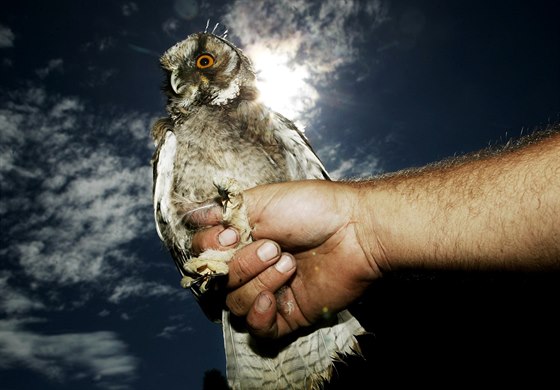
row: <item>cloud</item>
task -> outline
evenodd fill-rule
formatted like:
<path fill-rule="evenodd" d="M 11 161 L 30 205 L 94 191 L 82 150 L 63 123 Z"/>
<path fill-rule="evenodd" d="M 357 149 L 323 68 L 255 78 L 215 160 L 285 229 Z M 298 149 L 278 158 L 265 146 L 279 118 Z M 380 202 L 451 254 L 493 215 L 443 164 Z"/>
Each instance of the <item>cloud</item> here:
<path fill-rule="evenodd" d="M 86 380 L 106 389 L 127 389 L 135 379 L 139 361 L 127 351 L 127 346 L 114 332 L 106 331 L 75 333 L 42 334 L 27 327 L 45 320 L 33 319 L 32 315 L 53 311 L 62 312 L 81 307 L 95 295 L 116 303 L 133 296 L 161 296 L 175 292 L 156 281 L 143 281 L 139 266 L 141 254 L 135 251 L 131 242 L 155 233 L 152 218 L 149 126 L 153 119 L 150 115 L 136 112 L 110 113 L 92 109 L 87 102 L 76 97 L 53 95 L 43 88 L 31 86 L 27 89 L 9 92 L 0 107 L 0 226 L 2 236 L 0 282 L 0 314 L 5 317 L 0 322 L 0 369 L 22 367 L 41 373 L 52 380 L 68 382 Z M 107 316 L 109 311 L 100 311 L 99 316 Z"/>
<path fill-rule="evenodd" d="M 45 67 L 41 68 L 36 71 L 37 75 L 41 78 L 44 78 L 54 71 L 61 72 L 63 71 L 63 60 L 59 58 L 55 59 L 51 59 Z"/>
<path fill-rule="evenodd" d="M 32 322 L 42 322 L 42 319 L 24 320 L 0 320 L 0 368 L 25 367 L 38 372 L 55 381 L 61 381 L 86 380 L 106 389 L 127 389 L 135 378 L 138 366 L 138 360 L 127 351 L 127 347 L 113 332 L 103 331 L 84 333 L 51 334 L 45 335 L 32 332 L 25 329 L 25 325 Z"/>
<path fill-rule="evenodd" d="M 11 276 L 8 271 L 2 271 L 0 274 L 0 290 L 2 293 L 0 296 L 0 312 L 9 315 L 20 315 L 35 310 L 44 309 L 45 305 L 35 297 L 33 297 L 20 289 L 15 288 L 8 282 Z"/>
<path fill-rule="evenodd" d="M 179 299 L 183 299 L 190 295 L 180 289 L 174 286 L 165 285 L 154 282 L 147 282 L 134 278 L 130 278 L 119 281 L 117 288 L 116 286 L 108 299 L 110 302 L 118 304 L 119 303 L 126 299 L 137 297 L 141 297 L 145 298 L 150 297 L 155 297 L 175 295 Z"/>
<path fill-rule="evenodd" d="M 122 3 L 121 10 L 123 15 L 127 17 L 132 15 L 133 13 L 138 12 L 138 7 L 137 3 L 133 2 L 128 2 L 123 4 Z"/>
<path fill-rule="evenodd" d="M 155 336 L 168 339 L 172 339 L 173 338 L 180 333 L 191 332 L 195 329 L 194 328 L 190 326 L 186 325 L 172 325 L 168 326 L 165 326 L 162 331 L 158 334 Z"/>
<path fill-rule="evenodd" d="M 11 29 L 1 24 L 0 25 L 0 48 L 6 48 L 13 47 L 14 45 L 15 36 Z"/>
<path fill-rule="evenodd" d="M 380 161 L 376 154 L 368 147 L 348 150 L 340 143 L 325 145 L 316 152 L 320 156 L 328 170 L 331 177 L 336 180 L 345 179 L 354 179 L 371 177 L 377 174 L 381 173 Z"/>
<path fill-rule="evenodd" d="M 319 95 L 316 89 L 320 86 L 325 87 L 335 80 L 341 67 L 355 62 L 359 57 L 359 45 L 370 32 L 386 19 L 386 9 L 379 0 L 364 1 L 352 0 L 342 2 L 335 0 L 316 2 L 284 0 L 276 1 L 249 2 L 237 0 L 228 8 L 224 21 L 232 37 L 239 39 L 242 47 L 249 57 L 253 59 L 255 67 L 260 76 L 268 77 L 267 70 L 274 69 L 274 73 L 278 73 L 277 69 L 282 68 L 300 75 L 292 80 L 286 75 L 281 76 L 284 84 L 295 85 L 296 90 L 290 98 L 294 107 L 292 112 L 285 113 L 290 110 L 284 106 L 284 113 L 292 119 L 308 121 L 314 118 L 317 113 L 315 110 Z M 270 63 L 273 57 L 276 64 Z"/>
<path fill-rule="evenodd" d="M 180 24 L 178 19 L 172 17 L 166 20 L 162 23 L 162 30 L 168 35 L 175 38 L 175 34 L 178 30 Z"/>
<path fill-rule="evenodd" d="M 148 129 L 152 119 L 146 114 L 128 113 L 112 116 L 93 112 L 79 99 L 72 97 L 50 96 L 41 88 L 31 88 L 27 91 L 11 93 L 9 102 L 0 107 L 0 188 L 2 195 L 0 202 L 0 223 L 7 245 L 3 254 L 33 281 L 55 283 L 59 285 L 117 280 L 126 272 L 130 275 L 130 270 L 124 267 L 135 261 L 135 254 L 125 246 L 133 240 L 153 231 L 151 212 L 151 174 Z"/>

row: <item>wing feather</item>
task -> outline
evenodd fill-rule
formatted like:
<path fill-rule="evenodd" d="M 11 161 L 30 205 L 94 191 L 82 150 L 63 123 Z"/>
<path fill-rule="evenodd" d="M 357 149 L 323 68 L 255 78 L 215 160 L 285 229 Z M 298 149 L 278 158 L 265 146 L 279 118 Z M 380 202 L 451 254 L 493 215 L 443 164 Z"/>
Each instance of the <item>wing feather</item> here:
<path fill-rule="evenodd" d="M 159 148 L 154 165 L 154 192 L 153 196 L 154 208 L 154 216 L 158 235 L 162 241 L 165 241 L 163 233 L 164 227 L 171 222 L 171 197 L 173 185 L 173 174 L 177 143 L 175 135 L 172 131 L 167 131 L 163 138 L 163 142 Z"/>
<path fill-rule="evenodd" d="M 275 124 L 273 131 L 276 138 L 285 145 L 286 151 L 286 160 L 291 180 L 314 179 L 321 179 L 330 180 L 330 177 L 323 164 L 315 152 L 304 134 L 291 121 L 276 112 L 274 120 Z"/>

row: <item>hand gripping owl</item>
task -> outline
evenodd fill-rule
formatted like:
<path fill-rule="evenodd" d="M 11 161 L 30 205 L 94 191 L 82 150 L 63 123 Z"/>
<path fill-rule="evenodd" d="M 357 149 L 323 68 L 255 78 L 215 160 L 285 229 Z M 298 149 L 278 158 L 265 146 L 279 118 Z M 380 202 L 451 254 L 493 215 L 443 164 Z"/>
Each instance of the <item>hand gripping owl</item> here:
<path fill-rule="evenodd" d="M 161 64 L 167 76 L 165 89 L 168 117 L 158 120 L 153 127 L 152 134 L 156 147 L 152 161 L 154 213 L 158 235 L 168 249 L 182 277 L 181 286 L 191 289 L 207 316 L 213 320 L 222 322 L 229 385 L 234 389 L 319 389 L 331 376 L 333 361 L 347 355 L 360 353 L 355 336 L 364 333 L 364 329 L 348 311 L 341 311 L 329 324 L 322 324 L 274 343 L 253 338 L 227 310 L 224 304 L 224 280 L 228 270 L 228 262 L 235 250 L 224 252 L 209 250 L 196 257 L 191 251 L 191 240 L 197 228 L 188 224 L 186 216 L 194 210 L 219 204 L 223 207 L 225 223 L 239 231 L 241 238 L 237 249 L 251 242 L 251 229 L 243 202 L 242 191 L 261 184 L 304 179 L 329 179 L 327 172 L 303 135 L 292 122 L 259 102 L 255 75 L 250 61 L 240 50 L 224 38 L 205 32 L 191 35 L 166 51 L 161 58 Z"/>

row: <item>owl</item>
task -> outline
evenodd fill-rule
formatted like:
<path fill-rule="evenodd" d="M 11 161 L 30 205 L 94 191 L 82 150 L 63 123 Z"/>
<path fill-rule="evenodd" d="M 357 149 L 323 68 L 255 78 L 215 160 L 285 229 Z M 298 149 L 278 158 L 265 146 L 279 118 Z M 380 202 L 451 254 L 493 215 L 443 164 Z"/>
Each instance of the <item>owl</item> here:
<path fill-rule="evenodd" d="M 357 320 L 346 310 L 339 313 L 328 323 L 306 329 L 296 335 L 273 342 L 253 338 L 239 321 L 225 308 L 223 282 L 228 270 L 228 262 L 236 250 L 251 242 L 251 229 L 243 202 L 243 191 L 260 184 L 306 179 L 330 180 L 327 172 L 302 132 L 289 120 L 260 102 L 255 73 L 249 59 L 225 37 L 205 32 L 191 35 L 173 46 L 162 55 L 160 62 L 166 76 L 164 91 L 167 98 L 167 116 L 154 123 L 152 134 L 156 148 L 152 159 L 154 215 L 158 235 L 168 249 L 173 260 L 182 276 L 181 285 L 191 290 L 209 319 L 222 323 L 228 382 L 233 389 L 306 389 L 319 388 L 330 379 L 334 360 L 343 356 L 360 353 L 355 336 L 365 332 Z M 190 212 L 217 205 L 223 207 L 225 223 L 237 229 L 241 237 L 237 248 L 225 252 L 209 250 L 195 257 L 191 250 L 192 238 L 197 228 L 187 223 Z"/>

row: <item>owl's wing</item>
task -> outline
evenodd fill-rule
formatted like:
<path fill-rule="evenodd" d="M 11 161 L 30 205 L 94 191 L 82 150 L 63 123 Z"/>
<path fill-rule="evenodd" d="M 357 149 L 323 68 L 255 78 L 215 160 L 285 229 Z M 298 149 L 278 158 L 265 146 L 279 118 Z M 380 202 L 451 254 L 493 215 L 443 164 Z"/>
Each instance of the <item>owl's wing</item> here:
<path fill-rule="evenodd" d="M 172 219 L 171 210 L 171 196 L 173 184 L 173 175 L 175 156 L 177 147 L 177 143 L 175 135 L 172 131 L 166 131 L 162 138 L 163 142 L 159 143 L 154 157 L 153 166 L 153 192 L 154 214 L 157 232 L 161 240 L 165 242 L 163 231 L 166 225 L 170 223 Z"/>
<path fill-rule="evenodd" d="M 279 114 L 276 113 L 275 121 L 276 125 L 273 130 L 276 138 L 285 146 L 287 166 L 291 180 L 312 179 L 321 179 L 330 180 L 330 177 L 321 161 L 304 135 L 293 122 Z"/>

